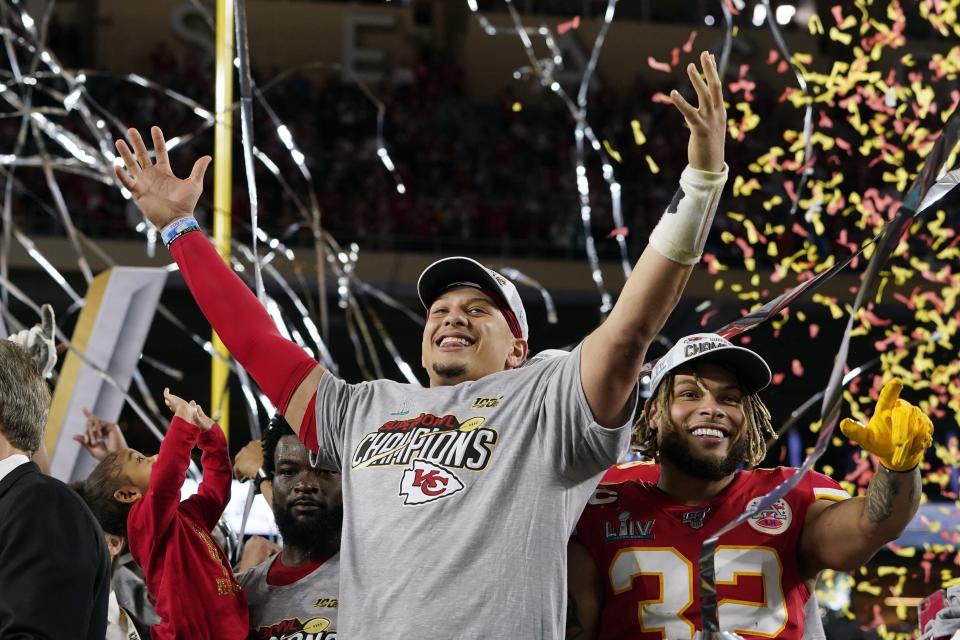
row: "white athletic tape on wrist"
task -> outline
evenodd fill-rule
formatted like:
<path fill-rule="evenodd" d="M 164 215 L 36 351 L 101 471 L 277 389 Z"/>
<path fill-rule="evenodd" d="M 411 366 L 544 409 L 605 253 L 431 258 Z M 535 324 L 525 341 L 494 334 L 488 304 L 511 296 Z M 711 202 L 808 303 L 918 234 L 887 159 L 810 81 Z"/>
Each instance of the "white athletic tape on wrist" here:
<path fill-rule="evenodd" d="M 694 169 L 688 165 L 681 174 L 680 186 L 649 238 L 648 244 L 668 259 L 681 264 L 690 265 L 699 262 L 718 205 L 720 196 L 727 179 L 728 169 L 726 163 L 721 172 L 713 172 Z"/>

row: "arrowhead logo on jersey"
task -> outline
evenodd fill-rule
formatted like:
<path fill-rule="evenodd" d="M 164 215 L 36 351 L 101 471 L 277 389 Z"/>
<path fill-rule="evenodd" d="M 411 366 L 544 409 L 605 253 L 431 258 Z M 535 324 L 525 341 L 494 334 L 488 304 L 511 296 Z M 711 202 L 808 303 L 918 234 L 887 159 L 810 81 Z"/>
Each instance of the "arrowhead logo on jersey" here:
<path fill-rule="evenodd" d="M 710 511 L 710 507 L 697 511 L 684 512 L 681 519 L 683 523 L 688 525 L 693 529 L 699 529 L 703 527 L 705 518 Z"/>
<path fill-rule="evenodd" d="M 787 531 L 792 521 L 792 510 L 787 500 L 781 499 L 768 508 L 759 511 L 747 520 L 748 524 L 754 529 L 759 532 L 774 535 L 780 535 Z M 746 510 L 751 510 L 763 497 L 756 497 L 748 503 Z"/>
<path fill-rule="evenodd" d="M 631 539 L 651 539 L 655 538 L 652 530 L 655 520 L 641 521 L 632 520 L 630 511 L 626 511 L 619 514 L 617 523 L 605 522 L 605 543 L 615 542 L 615 541 Z"/>
<path fill-rule="evenodd" d="M 413 461 L 411 467 L 405 470 L 401 479 L 399 495 L 405 497 L 404 505 L 417 505 L 441 499 L 463 490 L 464 485 L 457 476 L 447 469 L 424 460 L 419 459 Z"/>

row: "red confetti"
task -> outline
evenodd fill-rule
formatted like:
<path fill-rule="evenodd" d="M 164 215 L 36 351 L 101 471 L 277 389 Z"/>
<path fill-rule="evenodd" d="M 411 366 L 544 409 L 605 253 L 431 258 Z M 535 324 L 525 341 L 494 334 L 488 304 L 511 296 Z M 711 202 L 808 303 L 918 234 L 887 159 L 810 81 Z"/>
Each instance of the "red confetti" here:
<path fill-rule="evenodd" d="M 785 375 L 781 371 L 772 375 L 772 385 L 780 385 L 785 377 Z"/>

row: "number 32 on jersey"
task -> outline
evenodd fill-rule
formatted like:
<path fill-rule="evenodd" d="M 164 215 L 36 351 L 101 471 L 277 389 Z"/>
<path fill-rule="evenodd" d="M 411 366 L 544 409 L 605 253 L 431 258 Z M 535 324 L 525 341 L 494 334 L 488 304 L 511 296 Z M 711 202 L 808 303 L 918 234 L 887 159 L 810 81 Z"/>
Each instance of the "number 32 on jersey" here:
<path fill-rule="evenodd" d="M 612 591 L 616 595 L 633 589 L 635 579 L 645 576 L 654 577 L 659 584 L 659 591 L 638 603 L 638 620 L 642 631 L 646 633 L 660 633 L 663 638 L 671 640 L 693 639 L 696 632 L 695 625 L 683 615 L 692 607 L 699 611 L 699 603 L 694 602 L 694 586 L 697 575 L 695 564 L 673 547 L 631 547 L 620 550 L 612 561 L 609 575 Z M 759 577 L 762 583 L 763 601 L 747 601 L 728 598 L 718 600 L 718 613 L 721 629 L 764 637 L 776 637 L 787 625 L 788 613 L 782 587 L 782 565 L 774 549 L 765 547 L 718 545 L 715 556 L 716 584 L 719 591 L 722 586 L 737 588 L 739 579 L 749 576 Z"/>

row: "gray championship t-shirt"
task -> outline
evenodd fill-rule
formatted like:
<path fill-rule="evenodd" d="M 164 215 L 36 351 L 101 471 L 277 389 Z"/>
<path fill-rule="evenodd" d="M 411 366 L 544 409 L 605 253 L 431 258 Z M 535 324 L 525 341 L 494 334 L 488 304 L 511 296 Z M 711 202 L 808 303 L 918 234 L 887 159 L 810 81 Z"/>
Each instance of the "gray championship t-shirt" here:
<path fill-rule="evenodd" d="M 601 474 L 626 451 L 630 424 L 607 430 L 594 422 L 579 379 L 579 346 L 572 353 L 451 387 L 428 388 L 382 380 L 351 385 L 326 372 L 320 381 L 316 403 L 320 466 L 342 472 L 344 519 L 341 552 L 341 596 L 344 603 L 338 621 L 341 636 L 348 640 L 410 640 L 563 639 L 566 595 L 566 548 L 568 539 Z"/>
<path fill-rule="evenodd" d="M 292 584 L 281 586 L 268 585 L 266 578 L 275 556 L 235 577 L 243 588 L 248 602 L 250 626 L 258 640 L 336 640 L 339 604 L 339 557 L 335 555 L 309 574 Z"/>

